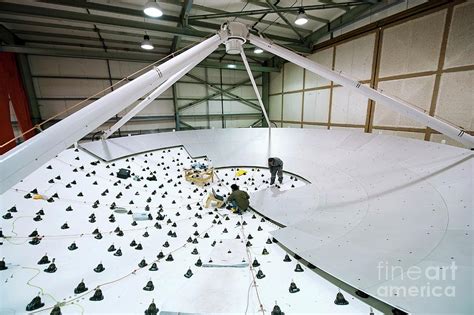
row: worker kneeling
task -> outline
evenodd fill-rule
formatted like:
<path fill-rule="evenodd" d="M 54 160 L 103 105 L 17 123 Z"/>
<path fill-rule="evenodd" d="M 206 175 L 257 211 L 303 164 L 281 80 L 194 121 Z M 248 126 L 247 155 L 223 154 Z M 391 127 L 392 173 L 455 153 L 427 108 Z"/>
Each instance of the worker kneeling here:
<path fill-rule="evenodd" d="M 242 212 L 247 210 L 249 206 L 249 200 L 250 198 L 247 192 L 238 189 L 240 187 L 235 184 L 231 185 L 232 192 L 227 199 L 227 203 L 229 204 L 227 208 L 228 209 L 235 213 L 241 214 Z"/>

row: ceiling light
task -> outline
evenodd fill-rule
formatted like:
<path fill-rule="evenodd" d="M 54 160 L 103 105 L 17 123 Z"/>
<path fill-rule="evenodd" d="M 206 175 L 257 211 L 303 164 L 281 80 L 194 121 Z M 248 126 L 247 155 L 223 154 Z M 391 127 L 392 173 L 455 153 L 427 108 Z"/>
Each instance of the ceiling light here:
<path fill-rule="evenodd" d="M 151 41 L 150 42 L 150 37 L 148 35 L 144 35 L 144 39 L 141 43 L 141 48 L 146 50 L 150 50 L 154 49 L 154 47 Z"/>
<path fill-rule="evenodd" d="M 254 53 L 256 54 L 260 54 L 264 52 L 263 51 L 262 49 L 257 47 L 257 48 L 254 49 Z"/>
<path fill-rule="evenodd" d="M 147 2 L 143 10 L 145 14 L 151 17 L 160 17 L 164 14 L 158 4 L 154 1 L 150 1 L 148 2 Z"/>
<path fill-rule="evenodd" d="M 233 69 L 237 68 L 236 67 L 236 65 L 234 64 L 228 64 L 227 67 Z"/>
<path fill-rule="evenodd" d="M 307 23 L 308 21 L 308 19 L 303 8 L 300 8 L 296 19 L 294 23 L 298 25 L 303 25 Z"/>

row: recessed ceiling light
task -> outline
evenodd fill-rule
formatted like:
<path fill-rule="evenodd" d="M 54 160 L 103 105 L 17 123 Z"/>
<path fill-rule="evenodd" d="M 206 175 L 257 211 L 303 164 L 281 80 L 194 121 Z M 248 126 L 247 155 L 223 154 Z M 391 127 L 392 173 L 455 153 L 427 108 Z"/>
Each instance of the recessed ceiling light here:
<path fill-rule="evenodd" d="M 148 2 L 147 2 L 143 10 L 145 14 L 151 17 L 160 17 L 164 14 L 158 4 L 154 1 L 150 1 Z"/>
<path fill-rule="evenodd" d="M 255 48 L 254 51 L 255 54 L 259 54 L 263 53 L 263 49 L 259 48 Z"/>
<path fill-rule="evenodd" d="M 236 67 L 236 65 L 234 64 L 228 64 L 227 67 L 233 69 L 237 68 Z"/>
<path fill-rule="evenodd" d="M 307 23 L 308 21 L 308 19 L 303 8 L 300 8 L 299 12 L 296 19 L 294 23 L 298 25 L 303 25 Z"/>
<path fill-rule="evenodd" d="M 144 39 L 141 43 L 141 48 L 146 50 L 150 50 L 154 49 L 154 47 L 148 35 L 146 35 L 145 34 Z"/>

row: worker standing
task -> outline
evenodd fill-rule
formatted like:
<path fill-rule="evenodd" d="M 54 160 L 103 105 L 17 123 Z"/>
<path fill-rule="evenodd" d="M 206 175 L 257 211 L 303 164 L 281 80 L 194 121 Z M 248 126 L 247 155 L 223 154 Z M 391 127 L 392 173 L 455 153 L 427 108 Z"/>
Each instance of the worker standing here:
<path fill-rule="evenodd" d="M 250 198 L 247 192 L 240 190 L 238 185 L 234 184 L 231 185 L 232 192 L 227 199 L 227 203 L 230 203 L 230 206 L 233 212 L 236 213 L 241 214 L 242 211 L 246 211 L 248 209 L 249 205 L 249 200 Z"/>
<path fill-rule="evenodd" d="M 282 184 L 283 178 L 283 162 L 280 158 L 274 157 L 270 157 L 268 160 L 268 166 L 271 174 L 270 185 L 274 185 L 276 175 L 278 174 L 278 180 L 280 184 Z"/>

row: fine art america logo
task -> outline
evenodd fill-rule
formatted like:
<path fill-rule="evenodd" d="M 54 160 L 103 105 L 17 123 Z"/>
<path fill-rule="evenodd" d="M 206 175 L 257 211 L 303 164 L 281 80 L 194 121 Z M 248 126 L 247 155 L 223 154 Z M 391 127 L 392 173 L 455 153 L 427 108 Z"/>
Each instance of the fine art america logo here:
<path fill-rule="evenodd" d="M 456 271 L 458 268 L 454 261 L 450 265 L 444 266 L 440 265 L 423 267 L 415 266 L 405 267 L 394 265 L 389 265 L 388 262 L 380 261 L 377 266 L 378 272 L 378 280 L 383 282 L 388 281 L 398 282 L 401 285 L 382 285 L 378 287 L 377 294 L 382 297 L 454 297 L 456 294 L 456 289 L 453 283 L 456 279 Z"/>

